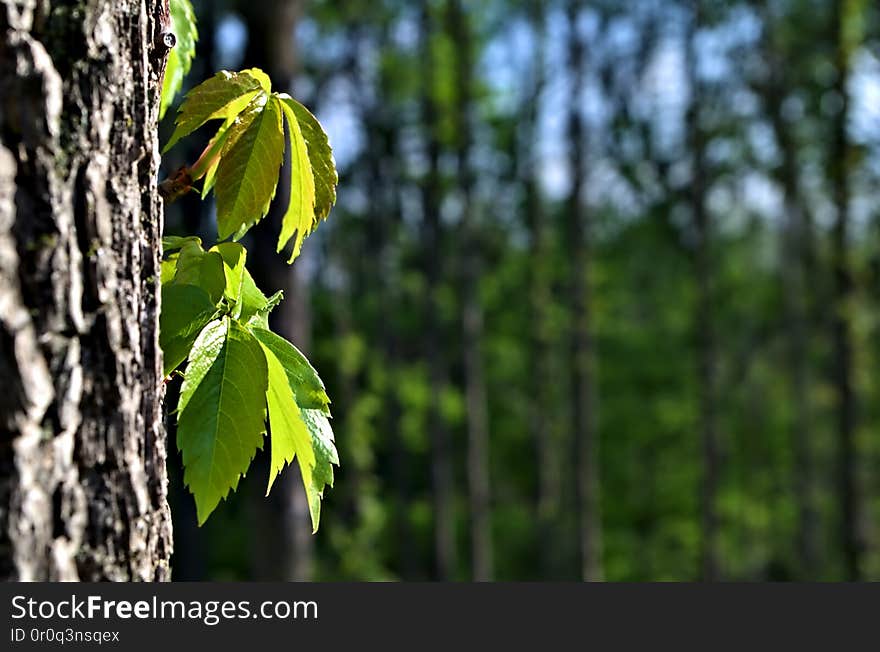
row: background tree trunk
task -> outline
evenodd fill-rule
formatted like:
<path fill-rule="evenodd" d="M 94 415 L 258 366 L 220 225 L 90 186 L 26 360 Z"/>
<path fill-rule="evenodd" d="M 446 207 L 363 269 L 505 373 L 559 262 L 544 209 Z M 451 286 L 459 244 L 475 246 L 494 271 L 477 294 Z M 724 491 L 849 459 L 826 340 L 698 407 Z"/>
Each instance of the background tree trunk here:
<path fill-rule="evenodd" d="M 420 109 L 427 161 L 427 173 L 421 184 L 423 218 L 421 234 L 425 280 L 424 327 L 423 344 L 431 391 L 427 428 L 432 447 L 432 485 L 434 508 L 434 537 L 436 572 L 437 579 L 449 581 L 454 578 L 457 562 L 452 445 L 450 434 L 441 412 L 440 399 L 447 381 L 447 373 L 443 359 L 438 289 L 441 282 L 441 225 L 440 212 L 442 197 L 442 188 L 440 167 L 439 114 L 435 96 L 436 84 L 435 70 L 437 63 L 432 42 L 436 22 L 432 12 L 432 4 L 426 0 L 420 4 L 419 29 L 422 67 Z"/>
<path fill-rule="evenodd" d="M 359 47 L 353 50 L 349 67 L 357 72 L 357 84 L 367 141 L 362 165 L 367 183 L 373 194 L 370 204 L 366 240 L 378 249 L 376 256 L 356 256 L 360 264 L 355 266 L 355 274 L 362 279 L 370 279 L 367 286 L 377 289 L 377 312 L 369 338 L 380 345 L 382 364 L 386 371 L 381 393 L 384 407 L 380 428 L 387 435 L 390 452 L 389 487 L 393 493 L 391 520 L 396 546 L 392 554 L 399 577 L 407 579 L 419 578 L 418 553 L 409 514 L 412 498 L 412 457 L 407 450 L 401 427 L 403 412 L 398 379 L 403 367 L 402 335 L 399 322 L 388 318 L 401 304 L 400 279 L 402 273 L 400 255 L 395 245 L 399 242 L 403 211 L 401 203 L 403 168 L 401 158 L 398 127 L 404 119 L 395 103 L 385 100 L 393 94 L 395 78 L 391 67 L 382 65 L 373 73 L 374 62 L 367 53 L 379 52 L 391 37 L 391 22 L 385 20 L 374 30 L 363 30 L 351 38 Z M 373 95 L 371 73 L 379 91 Z M 358 494 L 357 501 L 362 503 L 364 496 Z M 356 291 L 363 292 L 363 286 L 358 286 Z"/>
<path fill-rule="evenodd" d="M 156 190 L 158 97 L 166 52 L 159 45 L 161 3 L 100 0 L 89 2 L 24 3 L 0 1 L 0 263 L 0 559 L 0 577 L 11 580 L 168 580 L 171 545 L 170 516 L 166 500 L 165 439 L 160 406 L 162 392 L 161 357 L 158 346 L 158 289 L 162 207 Z"/>
<path fill-rule="evenodd" d="M 571 322 L 570 352 L 571 356 L 571 390 L 572 424 L 576 469 L 581 578 L 586 581 L 601 581 L 603 577 L 602 564 L 602 546 L 596 405 L 593 368 L 594 362 L 591 304 L 591 219 L 582 195 L 587 174 L 586 147 L 586 127 L 582 112 L 582 99 L 585 86 L 585 46 L 579 23 L 581 3 L 574 0 L 568 7 L 569 38 L 568 52 L 572 94 L 569 117 L 571 187 L 568 199 L 567 218 L 567 233 L 571 270 L 570 294 Z"/>
<path fill-rule="evenodd" d="M 781 163 L 774 172 L 783 194 L 784 223 L 781 228 L 780 259 L 784 321 L 788 334 L 786 360 L 792 406 L 791 426 L 791 444 L 794 455 L 793 488 L 798 513 L 797 542 L 799 572 L 802 579 L 815 578 L 819 565 L 821 544 L 819 515 L 815 499 L 816 487 L 814 432 L 815 415 L 809 401 L 812 384 L 810 363 L 811 342 L 815 331 L 810 290 L 816 287 L 813 244 L 813 226 L 810 213 L 804 205 L 800 178 L 798 145 L 791 126 L 784 116 L 784 103 L 792 86 L 785 64 L 782 48 L 768 26 L 763 38 L 764 55 L 768 63 L 768 72 L 759 89 L 781 156 Z"/>
<path fill-rule="evenodd" d="M 474 40 L 469 17 L 458 0 L 451 0 L 448 5 L 448 29 L 451 42 L 457 45 L 455 78 L 458 109 L 456 142 L 457 180 L 462 203 L 460 227 L 463 238 L 460 275 L 462 310 L 462 339 L 467 431 L 467 464 L 471 549 L 471 571 L 473 581 L 491 581 L 493 573 L 493 560 L 490 495 L 489 430 L 487 395 L 483 358 L 484 317 L 480 294 L 480 284 L 482 265 L 480 234 L 474 203 L 475 180 L 472 165 L 474 103 L 473 98 Z"/>
<path fill-rule="evenodd" d="M 691 22 L 687 36 L 687 72 L 691 97 L 687 114 L 688 138 L 692 159 L 692 175 L 690 197 L 694 243 L 694 271 L 696 286 L 696 301 L 693 323 L 697 362 L 697 399 L 699 407 L 698 428 L 702 451 L 701 512 L 701 578 L 707 582 L 719 579 L 719 521 L 717 505 L 720 459 L 717 426 L 717 408 L 716 404 L 717 366 L 713 309 L 714 305 L 713 296 L 712 226 L 707 206 L 708 183 L 706 169 L 706 135 L 701 124 L 701 108 L 705 99 L 697 70 L 696 38 L 703 21 L 701 2 L 697 0 L 691 4 Z"/>
<path fill-rule="evenodd" d="M 840 102 L 833 120 L 829 165 L 829 176 L 836 213 L 831 236 L 831 260 L 833 280 L 831 331 L 833 352 L 832 381 L 836 391 L 837 485 L 839 517 L 838 534 L 844 562 L 844 579 L 852 581 L 860 580 L 865 544 L 862 531 L 856 443 L 857 406 L 852 316 L 855 287 L 849 249 L 850 213 L 850 161 L 853 157 L 848 132 L 850 115 L 849 84 L 853 52 L 857 43 L 852 40 L 853 22 L 861 19 L 854 13 L 859 11 L 857 3 L 837 2 L 834 7 L 831 27 L 835 43 L 836 80 L 833 89 Z"/>
<path fill-rule="evenodd" d="M 529 427 L 536 454 L 536 492 L 535 509 L 537 529 L 541 535 L 536 538 L 543 579 L 555 579 L 561 570 L 558 538 L 547 533 L 558 532 L 560 526 L 561 482 L 563 475 L 560 463 L 559 444 L 556 434 L 552 405 L 554 374 L 552 362 L 553 338 L 550 314 L 553 302 L 551 263 L 552 249 L 548 221 L 540 187 L 539 109 L 546 83 L 545 15 L 541 0 L 533 0 L 527 4 L 527 14 L 534 41 L 533 62 L 527 91 L 524 95 L 521 110 L 521 183 L 524 189 L 524 222 L 529 235 L 529 314 L 532 325 L 529 334 L 529 358 L 530 364 L 529 393 L 534 398 L 529 405 Z"/>

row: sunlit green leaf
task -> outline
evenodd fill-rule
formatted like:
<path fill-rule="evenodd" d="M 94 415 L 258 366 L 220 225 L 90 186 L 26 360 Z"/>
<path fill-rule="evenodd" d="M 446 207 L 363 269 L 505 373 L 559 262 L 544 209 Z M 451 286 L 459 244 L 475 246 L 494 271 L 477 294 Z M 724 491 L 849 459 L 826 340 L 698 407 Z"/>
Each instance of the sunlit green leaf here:
<path fill-rule="evenodd" d="M 315 183 L 306 144 L 300 129 L 299 123 L 293 111 L 287 103 L 276 99 L 285 114 L 289 137 L 290 171 L 289 203 L 283 219 L 277 247 L 278 252 L 282 251 L 290 239 L 295 236 L 292 253 L 288 262 L 291 262 L 299 255 L 303 239 L 311 232 L 315 224 Z"/>
<path fill-rule="evenodd" d="M 270 443 L 271 455 L 269 479 L 266 493 L 268 494 L 275 479 L 285 466 L 297 457 L 305 487 L 312 485 L 312 470 L 315 465 L 315 460 L 310 433 L 300 414 L 300 409 L 296 402 L 285 371 L 281 363 L 271 350 L 263 344 L 263 350 L 266 358 L 268 370 L 268 381 L 267 400 L 270 431 Z"/>
<path fill-rule="evenodd" d="M 226 285 L 226 277 L 222 255 L 216 252 L 205 252 L 200 245 L 194 242 L 187 242 L 181 249 L 178 255 L 176 269 L 173 280 L 174 284 L 186 284 L 198 286 L 205 290 L 215 304 L 223 297 Z"/>
<path fill-rule="evenodd" d="M 252 331 L 255 337 L 277 357 L 284 368 L 298 405 L 303 408 L 316 409 L 329 414 L 329 406 L 330 402 L 323 383 L 315 370 L 302 353 L 292 344 L 282 337 L 266 329 L 255 327 Z"/>
<path fill-rule="evenodd" d="M 200 334 L 192 349 L 180 393 L 178 422 L 177 445 L 182 454 L 185 469 L 184 481 L 194 495 L 199 525 L 204 522 L 222 498 L 237 487 L 239 479 L 247 470 L 258 448 L 262 447 L 265 431 L 267 376 L 267 363 L 261 346 L 250 333 L 228 317 L 210 323 Z"/>
<path fill-rule="evenodd" d="M 321 501 L 325 486 L 333 487 L 334 480 L 333 465 L 339 465 L 338 453 L 335 446 L 333 433 L 327 415 L 320 410 L 306 409 L 301 409 L 301 416 L 310 433 L 312 441 L 312 448 L 315 458 L 315 465 L 312 471 L 310 484 L 305 486 L 307 495 L 313 528 L 313 532 L 317 531 L 319 526 Z"/>
<path fill-rule="evenodd" d="M 278 95 L 284 104 L 291 109 L 298 121 L 301 133 L 306 142 L 309 158 L 312 168 L 315 187 L 315 223 L 313 227 L 319 222 L 327 217 L 336 200 L 336 188 L 338 181 L 338 176 L 332 151 L 326 134 L 317 119 L 301 104 L 286 94 Z"/>
<path fill-rule="evenodd" d="M 271 92 L 271 79 L 265 72 L 258 68 L 250 68 L 240 72 L 248 74 L 255 78 L 260 84 L 262 88 L 267 94 Z"/>
<path fill-rule="evenodd" d="M 206 162 L 206 166 L 201 193 L 202 200 L 206 197 L 216 183 L 216 174 L 220 163 L 222 151 L 229 136 L 229 129 L 233 122 L 232 118 L 223 124 L 209 142 L 206 150 L 208 158 Z"/>
<path fill-rule="evenodd" d="M 212 247 L 210 251 L 219 253 L 224 262 L 225 287 L 224 294 L 231 304 L 235 304 L 237 308 L 232 316 L 237 317 L 240 312 L 239 304 L 241 299 L 243 279 L 245 273 L 246 251 L 244 247 L 237 243 L 221 243 Z"/>
<path fill-rule="evenodd" d="M 179 109 L 176 119 L 176 128 L 164 151 L 170 149 L 179 139 L 188 135 L 212 119 L 227 119 L 237 115 L 259 94 L 265 94 L 259 80 L 247 73 L 236 73 L 222 71 L 189 91 Z"/>
<path fill-rule="evenodd" d="M 272 311 L 280 303 L 283 298 L 283 291 L 278 291 L 266 300 L 265 304 L 252 313 L 245 319 L 244 313 L 242 316 L 242 321 L 245 321 L 248 328 L 261 328 L 265 330 L 270 330 L 268 319 Z"/>
<path fill-rule="evenodd" d="M 173 282 L 173 278 L 176 273 L 178 254 L 173 252 L 167 259 L 162 261 L 160 267 L 160 276 L 161 286 Z"/>
<path fill-rule="evenodd" d="M 246 322 L 259 312 L 265 309 L 268 304 L 268 299 L 259 289 L 246 268 L 243 273 L 241 291 L 241 311 L 238 318 L 243 322 Z"/>
<path fill-rule="evenodd" d="M 221 240 L 241 232 L 258 221 L 266 214 L 276 189 L 283 152 L 283 131 L 280 111 L 276 101 L 255 101 L 239 116 L 230 128 L 230 134 L 223 151 L 217 174 L 216 188 L 218 233 Z"/>

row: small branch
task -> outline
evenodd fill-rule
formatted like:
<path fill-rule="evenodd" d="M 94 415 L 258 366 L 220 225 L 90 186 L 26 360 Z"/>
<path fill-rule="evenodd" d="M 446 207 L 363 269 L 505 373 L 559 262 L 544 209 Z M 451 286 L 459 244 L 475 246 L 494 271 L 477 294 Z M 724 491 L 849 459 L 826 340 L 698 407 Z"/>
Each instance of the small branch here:
<path fill-rule="evenodd" d="M 159 192 L 166 204 L 170 204 L 178 199 L 192 190 L 193 179 L 190 168 L 185 165 L 179 168 L 176 172 L 159 184 Z"/>

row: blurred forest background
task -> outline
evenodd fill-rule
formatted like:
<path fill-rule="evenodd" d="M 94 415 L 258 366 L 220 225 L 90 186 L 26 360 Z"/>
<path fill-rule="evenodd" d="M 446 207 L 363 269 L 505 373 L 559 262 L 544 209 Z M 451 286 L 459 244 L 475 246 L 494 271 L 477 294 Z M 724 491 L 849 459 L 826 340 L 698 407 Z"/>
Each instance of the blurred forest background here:
<path fill-rule="evenodd" d="M 264 291 L 286 290 L 274 327 L 305 350 L 329 387 L 342 466 L 325 500 L 321 529 L 312 537 L 297 470 L 288 468 L 268 499 L 262 495 L 268 460 L 260 454 L 250 475 L 201 529 L 181 480 L 179 457 L 171 457 L 176 579 L 453 580 L 880 580 L 880 11 L 870 0 L 596 0 L 376 0 L 370 1 L 196 0 L 200 39 L 189 86 L 220 70 L 258 66 L 313 110 L 327 127 L 340 169 L 339 203 L 291 268 L 274 255 L 273 227 L 254 230 L 249 265 Z M 168 209 L 168 231 L 216 236 L 210 205 L 192 197 Z M 195 159 L 205 141 L 196 134 L 165 158 L 166 172 Z"/>

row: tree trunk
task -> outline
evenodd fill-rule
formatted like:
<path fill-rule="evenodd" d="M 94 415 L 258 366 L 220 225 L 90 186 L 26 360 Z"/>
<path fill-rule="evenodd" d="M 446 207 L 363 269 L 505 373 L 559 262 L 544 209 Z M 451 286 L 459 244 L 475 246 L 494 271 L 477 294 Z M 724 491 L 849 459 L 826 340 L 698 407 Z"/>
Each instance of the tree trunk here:
<path fill-rule="evenodd" d="M 707 188 L 705 151 L 706 139 L 701 123 L 700 103 L 703 99 L 701 85 L 696 73 L 696 34 L 701 24 L 700 1 L 696 0 L 693 5 L 690 30 L 687 36 L 687 61 L 689 85 L 691 96 L 687 116 L 688 137 L 692 160 L 692 175 L 690 197 L 693 230 L 695 238 L 694 269 L 696 284 L 696 303 L 693 321 L 697 361 L 697 386 L 699 409 L 698 425 L 702 447 L 701 527 L 701 576 L 704 581 L 718 580 L 719 575 L 718 524 L 717 500 L 719 467 L 719 450 L 716 409 L 716 384 L 717 380 L 713 306 L 713 271 L 711 248 L 711 224 L 706 204 Z"/>
<path fill-rule="evenodd" d="M 553 533 L 557 532 L 561 498 L 559 444 L 554 438 L 552 396 L 554 377 L 551 361 L 552 343 L 550 308 L 553 301 L 550 274 L 553 253 L 550 247 L 547 221 L 539 184 L 540 166 L 538 148 L 538 115 L 545 83 L 544 8 L 541 0 L 533 0 L 528 7 L 535 45 L 531 86 L 522 106 L 522 141 L 521 150 L 525 221 L 529 236 L 529 308 L 531 321 L 529 358 L 531 371 L 529 389 L 532 400 L 529 405 L 529 426 L 536 453 L 537 492 L 535 505 L 538 554 L 542 580 L 555 578 L 560 566 L 557 541 Z"/>
<path fill-rule="evenodd" d="M 581 577 L 586 581 L 602 581 L 600 492 L 596 408 L 593 367 L 594 361 L 591 304 L 591 219 L 582 195 L 587 172 L 585 152 L 586 131 L 582 113 L 582 98 L 585 85 L 585 48 L 578 24 L 580 2 L 574 0 L 568 7 L 569 38 L 568 51 L 572 96 L 569 122 L 571 186 L 567 212 L 568 224 L 567 233 L 571 270 L 570 296 L 571 320 L 570 348 L 572 423 L 576 471 Z"/>
<path fill-rule="evenodd" d="M 463 237 L 461 270 L 462 338 L 468 445 L 467 456 L 471 542 L 471 558 L 472 578 L 476 581 L 491 581 L 493 573 L 490 490 L 489 447 L 489 424 L 486 385 L 482 351 L 484 315 L 479 292 L 482 263 L 479 238 L 474 209 L 474 178 L 470 160 L 472 146 L 474 41 L 468 19 L 459 0 L 451 0 L 448 7 L 449 30 L 450 40 L 457 44 L 456 76 L 458 116 L 457 143 L 456 147 L 458 183 L 462 204 L 460 228 Z"/>
<path fill-rule="evenodd" d="M 162 207 L 156 190 L 158 97 L 167 49 L 161 41 L 164 8 L 160 2 L 113 1 L 30 3 L 1 0 L 0 7 L 0 255 L 0 420 L 0 577 L 11 580 L 168 580 L 172 530 L 166 498 L 165 435 L 161 415 L 162 378 L 158 334 L 158 286 Z"/>
<path fill-rule="evenodd" d="M 403 411 L 398 380 L 402 364 L 403 338 L 398 320 L 386 318 L 400 306 L 400 266 L 397 240 L 402 217 L 400 179 L 404 176 L 400 159 L 398 126 L 403 118 L 396 103 L 387 99 L 393 96 L 395 82 L 394 71 L 388 66 L 379 66 L 374 84 L 372 76 L 374 61 L 356 50 L 352 55 L 352 68 L 358 72 L 356 81 L 362 101 L 363 127 L 368 141 L 363 155 L 366 186 L 371 189 L 366 240 L 377 251 L 375 256 L 354 255 L 352 259 L 360 262 L 360 266 L 354 266 L 354 273 L 368 284 L 368 288 L 361 287 L 357 290 L 375 292 L 377 299 L 377 312 L 370 335 L 380 346 L 385 379 L 381 388 L 382 412 L 379 423 L 381 430 L 387 437 L 389 450 L 389 483 L 393 498 L 389 529 L 394 533 L 395 547 L 391 555 L 397 576 L 405 580 L 420 579 L 420 566 L 409 513 L 412 490 L 412 461 L 401 431 Z M 367 52 L 378 52 L 391 38 L 392 20 L 384 19 L 377 30 L 364 30 L 360 38 Z"/>
<path fill-rule="evenodd" d="M 450 435 L 440 410 L 440 395 L 446 383 L 446 375 L 441 350 L 438 296 L 441 269 L 440 206 L 442 192 L 439 166 L 440 150 L 438 116 L 435 95 L 435 80 L 434 69 L 437 63 L 431 42 L 434 28 L 431 2 L 422 0 L 420 12 L 421 75 L 421 119 L 428 165 L 427 174 L 421 184 L 423 218 L 421 236 L 426 287 L 424 309 L 423 340 L 424 354 L 427 362 L 431 399 L 428 411 L 428 433 L 432 448 L 431 468 L 434 509 L 434 538 L 436 573 L 439 580 L 451 580 L 457 565 L 455 527 L 453 471 Z"/>
<path fill-rule="evenodd" d="M 856 581 L 861 577 L 861 563 L 865 546 L 862 536 L 860 520 L 861 516 L 855 436 L 856 426 L 856 402 L 851 314 L 855 288 L 849 258 L 850 187 L 849 164 L 852 155 L 848 136 L 849 108 L 848 90 L 852 51 L 857 44 L 850 41 L 851 33 L 849 22 L 858 19 L 846 13 L 853 8 L 852 3 L 840 2 L 835 4 L 832 26 L 835 45 L 837 74 L 834 89 L 841 103 L 834 119 L 829 165 L 829 173 L 836 216 L 832 231 L 832 252 L 833 290 L 831 328 L 833 355 L 832 381 L 837 393 L 836 409 L 837 459 L 836 477 L 839 517 L 839 539 L 843 556 L 845 580 Z"/>
<path fill-rule="evenodd" d="M 811 336 L 814 332 L 810 296 L 815 291 L 813 271 L 812 221 L 803 203 L 798 165 L 798 146 L 784 117 L 783 104 L 791 86 L 784 59 L 784 55 L 774 43 L 773 34 L 765 33 L 765 51 L 769 69 L 769 76 L 762 81 L 760 89 L 781 156 L 781 163 L 775 175 L 783 193 L 785 219 L 781 234 L 781 271 L 784 323 L 788 336 L 787 365 L 792 403 L 791 439 L 794 456 L 793 488 L 798 516 L 797 541 L 799 576 L 805 580 L 816 579 L 820 553 L 819 520 L 815 496 L 816 484 L 812 425 L 813 417 L 809 399 L 811 383 L 809 364 Z M 769 11 L 765 16 L 765 31 L 771 32 Z"/>

